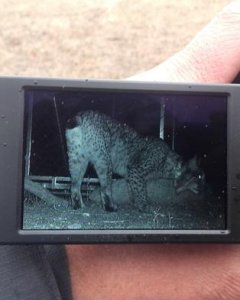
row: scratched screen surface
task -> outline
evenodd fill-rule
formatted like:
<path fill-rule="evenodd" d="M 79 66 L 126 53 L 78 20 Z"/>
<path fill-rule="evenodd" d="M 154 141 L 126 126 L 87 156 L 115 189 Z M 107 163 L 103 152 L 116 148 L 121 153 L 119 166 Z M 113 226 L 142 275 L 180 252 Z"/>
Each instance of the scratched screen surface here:
<path fill-rule="evenodd" d="M 84 230 L 88 229 L 185 230 L 226 230 L 227 202 L 227 95 L 189 94 L 185 93 L 174 94 L 155 92 L 70 90 L 49 89 L 25 89 L 24 160 L 23 229 L 53 229 L 60 230 L 69 229 Z"/>

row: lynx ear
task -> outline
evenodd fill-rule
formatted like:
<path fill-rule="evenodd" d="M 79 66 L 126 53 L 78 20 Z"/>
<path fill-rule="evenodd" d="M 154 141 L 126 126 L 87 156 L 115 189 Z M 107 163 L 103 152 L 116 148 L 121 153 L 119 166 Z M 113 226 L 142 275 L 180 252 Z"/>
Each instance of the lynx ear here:
<path fill-rule="evenodd" d="M 197 156 L 194 156 L 193 158 L 188 161 L 188 165 L 191 170 L 195 170 L 198 169 L 199 165 L 198 167 L 198 161 Z"/>
<path fill-rule="evenodd" d="M 183 163 L 182 160 L 178 160 L 180 161 L 177 161 L 177 163 L 175 167 L 175 177 L 176 179 L 180 177 L 182 174 L 183 173 L 185 172 L 186 167 Z"/>
<path fill-rule="evenodd" d="M 68 129 L 72 129 L 78 126 L 78 125 L 76 121 L 76 117 L 75 116 L 73 117 L 68 119 L 66 123 L 66 128 Z"/>

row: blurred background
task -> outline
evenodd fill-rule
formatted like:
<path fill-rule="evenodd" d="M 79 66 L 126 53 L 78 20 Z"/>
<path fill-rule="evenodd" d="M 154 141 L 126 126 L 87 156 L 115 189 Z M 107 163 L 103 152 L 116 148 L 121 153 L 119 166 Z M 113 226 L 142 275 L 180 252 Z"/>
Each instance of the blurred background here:
<path fill-rule="evenodd" d="M 124 78 L 148 69 L 163 61 L 186 45 L 199 30 L 204 27 L 219 10 L 231 1 L 227 0 L 83 0 L 43 0 L 39 1 L 29 0 L 0 0 L 1 7 L 0 14 L 0 75 L 16 75 L 83 78 L 107 78 L 111 79 Z"/>

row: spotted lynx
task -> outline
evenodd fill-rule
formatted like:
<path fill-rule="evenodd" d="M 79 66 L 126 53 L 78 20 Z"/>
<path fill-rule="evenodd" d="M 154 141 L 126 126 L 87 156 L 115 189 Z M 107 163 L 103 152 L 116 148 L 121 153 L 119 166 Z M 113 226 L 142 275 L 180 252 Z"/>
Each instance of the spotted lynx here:
<path fill-rule="evenodd" d="M 102 201 L 107 211 L 116 211 L 117 207 L 112 200 L 112 176 L 114 172 L 126 179 L 128 183 L 132 202 L 140 211 L 144 210 L 148 203 L 146 188 L 146 180 L 151 177 L 157 176 L 159 177 L 175 179 L 177 191 L 181 192 L 185 189 L 190 189 L 197 194 L 198 188 L 196 179 L 199 175 L 199 169 L 194 159 L 184 164 L 182 159 L 176 152 L 172 151 L 166 143 L 159 138 L 147 137 L 143 137 L 133 129 L 124 124 L 122 124 L 101 113 L 92 111 L 79 112 L 73 119 L 68 121 L 68 126 L 66 130 L 66 138 L 69 163 L 69 169 L 71 177 L 71 196 L 73 203 L 75 209 L 83 206 L 83 202 L 81 192 L 81 186 L 88 164 L 91 163 L 95 169 L 101 185 L 101 195 Z"/>

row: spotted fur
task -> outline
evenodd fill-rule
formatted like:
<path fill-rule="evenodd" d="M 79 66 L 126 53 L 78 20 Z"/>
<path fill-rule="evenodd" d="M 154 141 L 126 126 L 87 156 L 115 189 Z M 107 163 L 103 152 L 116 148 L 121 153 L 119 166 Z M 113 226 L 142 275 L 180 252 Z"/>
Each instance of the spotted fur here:
<path fill-rule="evenodd" d="M 147 137 L 143 137 L 134 130 L 125 124 L 122 124 L 101 113 L 92 111 L 79 112 L 73 119 L 68 122 L 68 127 L 66 130 L 66 137 L 69 162 L 69 168 L 72 182 L 71 189 L 71 195 L 75 208 L 82 207 L 83 203 L 81 192 L 81 186 L 88 164 L 91 163 L 95 169 L 101 185 L 101 197 L 107 211 L 116 211 L 116 206 L 112 200 L 112 176 L 114 172 L 127 180 L 131 197 L 133 203 L 139 210 L 143 210 L 148 202 L 147 197 L 146 180 L 151 177 L 159 177 L 177 179 L 182 177 L 184 173 L 189 172 L 189 168 L 177 153 L 171 150 L 169 146 L 160 138 Z"/>

